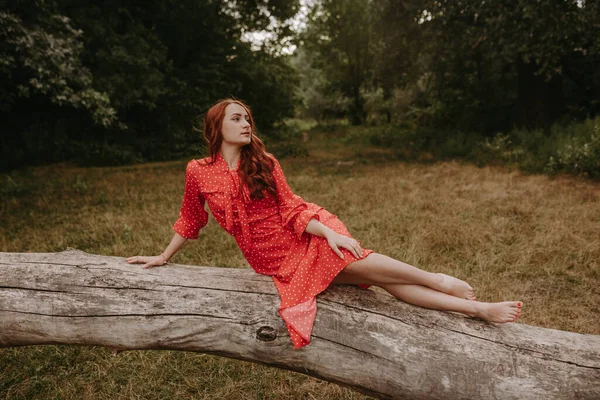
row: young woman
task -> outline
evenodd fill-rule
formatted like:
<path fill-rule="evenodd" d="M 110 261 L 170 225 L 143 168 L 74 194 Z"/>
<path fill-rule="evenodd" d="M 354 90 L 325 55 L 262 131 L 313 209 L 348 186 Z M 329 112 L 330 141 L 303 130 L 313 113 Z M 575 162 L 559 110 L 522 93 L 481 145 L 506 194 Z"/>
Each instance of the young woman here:
<path fill-rule="evenodd" d="M 441 273 L 431 273 L 362 247 L 351 235 L 336 215 L 313 203 L 306 202 L 291 191 L 277 158 L 265 151 L 265 146 L 255 134 L 255 127 L 250 108 L 239 100 L 225 99 L 217 102 L 205 115 L 203 131 L 211 156 L 198 160 L 192 160 L 187 164 L 184 194 L 179 216 L 173 227 L 175 234 L 165 251 L 158 256 L 136 256 L 127 258 L 128 263 L 143 263 L 145 268 L 164 265 L 188 239 L 197 239 L 201 228 L 207 224 L 208 214 L 204 207 L 206 201 L 217 222 L 234 237 L 247 261 L 257 273 L 271 276 L 281 298 L 279 313 L 287 326 L 294 348 L 301 348 L 309 343 L 316 312 L 316 296 L 332 284 L 353 284 L 365 289 L 372 285 L 381 287 L 399 299 L 412 304 L 433 309 L 454 311 L 496 323 L 512 322 L 519 316 L 522 303 L 515 301 L 488 303 L 476 301 L 472 287 L 462 280 Z"/>

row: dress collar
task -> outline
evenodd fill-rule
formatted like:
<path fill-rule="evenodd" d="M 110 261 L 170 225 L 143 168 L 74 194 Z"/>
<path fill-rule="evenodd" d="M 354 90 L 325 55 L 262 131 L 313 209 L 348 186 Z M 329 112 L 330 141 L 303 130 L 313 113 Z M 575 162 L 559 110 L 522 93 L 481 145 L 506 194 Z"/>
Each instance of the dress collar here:
<path fill-rule="evenodd" d="M 226 160 L 217 152 L 215 165 L 218 171 L 227 176 L 228 184 L 224 185 L 224 189 L 226 198 L 224 209 L 225 209 L 225 224 L 228 231 L 232 233 L 235 222 L 234 213 L 234 208 L 237 212 L 242 235 L 242 246 L 244 250 L 252 249 L 253 245 L 249 225 L 249 219 L 246 210 L 245 203 L 250 203 L 250 192 L 247 184 L 243 184 L 240 176 L 238 172 L 241 161 L 241 157 L 238 161 L 236 169 L 230 170 Z"/>

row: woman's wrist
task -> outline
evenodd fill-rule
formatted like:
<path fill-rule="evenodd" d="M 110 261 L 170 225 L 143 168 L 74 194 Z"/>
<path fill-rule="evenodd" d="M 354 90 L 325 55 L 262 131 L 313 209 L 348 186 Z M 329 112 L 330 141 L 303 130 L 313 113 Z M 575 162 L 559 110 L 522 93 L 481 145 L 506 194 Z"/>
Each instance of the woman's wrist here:
<path fill-rule="evenodd" d="M 325 227 L 325 229 L 323 231 L 323 237 L 327 239 L 336 235 L 337 235 L 337 232 L 336 232 L 331 229 L 327 227 Z"/>
<path fill-rule="evenodd" d="M 168 259 L 164 256 L 165 255 L 161 253 L 160 256 L 161 258 L 162 256 L 163 261 L 163 265 L 167 263 L 168 261 Z"/>

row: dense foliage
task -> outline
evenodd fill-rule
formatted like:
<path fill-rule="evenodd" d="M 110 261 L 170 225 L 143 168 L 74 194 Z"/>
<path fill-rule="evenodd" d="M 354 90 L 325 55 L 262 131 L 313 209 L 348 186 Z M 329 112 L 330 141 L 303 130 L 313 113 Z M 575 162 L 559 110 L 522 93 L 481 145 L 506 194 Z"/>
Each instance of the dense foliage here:
<path fill-rule="evenodd" d="M 5 131 L 0 139 L 0 168 L 11 168 L 26 164 L 72 159 L 88 164 L 110 164 L 167 159 L 198 153 L 203 142 L 191 126 L 216 99 L 233 96 L 249 102 L 266 141 L 282 142 L 298 135 L 297 129 L 280 124 L 288 117 L 311 117 L 322 123 L 330 119 L 346 119 L 354 125 L 391 125 L 391 135 L 408 133 L 419 143 L 449 143 L 463 155 L 465 147 L 451 137 L 458 135 L 470 143 L 504 143 L 510 135 L 514 144 L 527 134 L 537 139 L 536 146 L 545 148 L 545 140 L 562 144 L 534 163 L 548 169 L 581 169 L 579 159 L 590 155 L 581 149 L 595 147 L 596 125 L 583 122 L 600 115 L 600 1 L 592 0 L 489 2 L 478 0 L 315 0 L 307 15 L 307 28 L 299 32 L 290 29 L 300 7 L 299 0 L 149 0 L 110 0 L 99 3 L 86 0 L 4 0 L 0 9 L 0 113 Z M 245 32 L 267 30 L 273 34 L 259 49 L 241 39 Z M 295 143 L 288 143 L 285 153 L 299 153 Z M 281 55 L 293 44 L 298 46 L 291 57 Z M 571 132 L 580 130 L 588 130 L 576 142 Z"/>
<path fill-rule="evenodd" d="M 311 12 L 309 28 L 303 36 L 304 44 L 314 58 L 312 65 L 324 74 L 327 85 L 321 85 L 323 94 L 340 93 L 349 101 L 338 101 L 338 113 L 344 113 L 355 125 L 383 114 L 387 122 L 400 118 L 420 126 L 448 127 L 492 135 L 499 131 L 515 128 L 542 129 L 549 133 L 551 125 L 556 121 L 581 120 L 600 113 L 600 6 L 597 0 L 588 1 L 572 0 L 563 1 L 519 0 L 515 2 L 489 2 L 478 0 L 451 1 L 447 0 L 324 0 Z M 310 104 L 310 98 L 305 97 L 306 112 L 316 118 L 324 118 Z"/>
<path fill-rule="evenodd" d="M 77 0 L 13 0 L 4 2 L 0 14 L 0 97 L 1 101 L 0 116 L 5 122 L 0 154 L 2 168 L 69 159 L 92 164 L 111 164 L 142 160 L 166 159 L 197 151 L 202 142 L 191 128 L 195 117 L 201 114 L 217 99 L 231 96 L 242 99 L 252 107 L 261 130 L 267 130 L 283 119 L 293 114 L 297 76 L 285 59 L 270 49 L 251 50 L 250 44 L 241 40 L 243 32 L 266 28 L 272 19 L 285 21 L 297 13 L 297 1 L 277 0 L 228 2 L 224 0 L 155 0 L 142 2 L 134 0 L 97 2 Z M 289 26 L 279 23 L 276 33 L 283 37 L 290 36 Z"/>

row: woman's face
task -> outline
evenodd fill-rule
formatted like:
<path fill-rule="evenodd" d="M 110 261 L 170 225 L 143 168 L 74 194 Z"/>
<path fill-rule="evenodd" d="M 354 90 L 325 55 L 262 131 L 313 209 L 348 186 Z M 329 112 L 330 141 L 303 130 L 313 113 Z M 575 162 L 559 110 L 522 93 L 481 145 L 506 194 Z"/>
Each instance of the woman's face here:
<path fill-rule="evenodd" d="M 230 103 L 225 110 L 225 116 L 222 125 L 222 133 L 224 142 L 230 145 L 242 146 L 250 143 L 252 134 L 250 122 L 250 118 L 244 107 L 236 103 Z"/>

